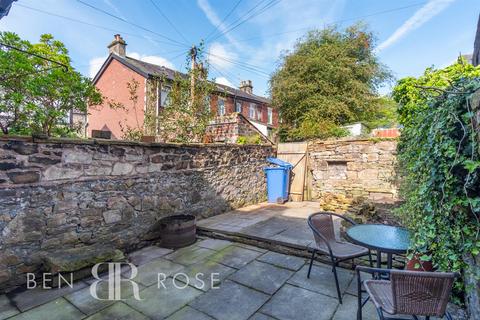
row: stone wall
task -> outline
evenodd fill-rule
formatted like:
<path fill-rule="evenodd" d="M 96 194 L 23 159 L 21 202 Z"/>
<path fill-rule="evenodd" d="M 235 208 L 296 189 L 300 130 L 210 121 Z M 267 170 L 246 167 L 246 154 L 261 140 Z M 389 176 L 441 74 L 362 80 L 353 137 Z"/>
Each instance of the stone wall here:
<path fill-rule="evenodd" d="M 377 140 L 373 139 L 360 139 L 358 140 L 346 140 L 316 141 L 310 142 L 308 148 L 312 195 L 312 200 L 321 200 L 332 195 L 343 198 L 364 197 L 377 202 L 391 202 L 397 199 L 397 188 L 395 184 L 395 166 L 397 141 L 392 139 Z"/>
<path fill-rule="evenodd" d="M 206 129 L 207 135 L 212 142 L 237 143 L 239 137 L 259 137 L 260 142 L 267 144 L 272 144 L 272 142 L 265 136 L 250 122 L 241 114 L 237 113 L 233 113 L 225 116 L 218 116 L 210 122 Z"/>
<path fill-rule="evenodd" d="M 96 245 L 111 245 L 120 250 L 127 251 L 143 246 L 156 237 L 155 231 L 152 227 L 159 218 L 177 213 L 193 214 L 200 218 L 216 215 L 229 209 L 265 200 L 265 178 L 262 170 L 266 157 L 274 155 L 274 149 L 270 146 L 204 145 L 184 145 L 150 144 L 88 140 L 52 140 L 33 142 L 29 139 L 19 139 L 7 140 L 0 138 L 0 290 L 25 282 L 25 272 L 37 272 L 41 270 L 44 257 L 52 252 Z"/>

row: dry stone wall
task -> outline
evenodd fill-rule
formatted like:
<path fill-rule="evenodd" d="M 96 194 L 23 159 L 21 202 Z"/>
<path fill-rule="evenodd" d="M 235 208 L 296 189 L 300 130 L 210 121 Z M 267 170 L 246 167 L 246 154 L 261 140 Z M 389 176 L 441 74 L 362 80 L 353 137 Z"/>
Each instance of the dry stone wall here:
<path fill-rule="evenodd" d="M 265 178 L 262 170 L 266 157 L 275 155 L 272 146 L 194 145 L 149 144 L 90 140 L 49 140 L 37 142 L 21 138 L 12 140 L 0 139 L 0 290 L 25 282 L 25 273 L 41 271 L 44 262 L 41 258 L 59 250 L 76 250 L 80 247 L 112 246 L 123 251 L 127 251 L 143 246 L 158 236 L 154 227 L 156 221 L 163 217 L 177 213 L 193 214 L 199 217 L 209 217 L 248 204 L 265 200 Z"/>
<path fill-rule="evenodd" d="M 374 139 L 360 139 L 358 140 L 346 140 L 316 141 L 310 142 L 308 147 L 309 165 L 312 183 L 312 199 L 319 200 L 330 198 L 334 194 L 336 199 L 350 199 L 360 197 L 364 197 L 374 201 L 394 202 L 397 198 L 397 187 L 395 183 L 395 170 L 397 141 L 393 139 L 378 140 Z"/>

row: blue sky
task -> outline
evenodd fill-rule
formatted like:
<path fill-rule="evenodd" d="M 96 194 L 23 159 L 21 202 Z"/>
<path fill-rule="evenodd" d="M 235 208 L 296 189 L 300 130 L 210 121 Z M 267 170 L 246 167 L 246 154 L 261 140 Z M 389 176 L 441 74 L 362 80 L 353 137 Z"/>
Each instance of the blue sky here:
<path fill-rule="evenodd" d="M 310 28 L 321 28 L 332 23 L 343 21 L 338 25 L 345 27 L 359 19 L 367 22 L 379 40 L 377 49 L 380 60 L 392 70 L 396 78 L 407 76 L 418 76 L 428 66 L 444 67 L 454 61 L 459 54 L 471 53 L 480 6 L 479 0 L 432 0 L 426 1 L 398 0 L 220 0 L 81 0 L 137 25 L 128 24 L 84 5 L 75 0 L 20 0 L 14 3 L 9 15 L 0 20 L 0 30 L 16 32 L 22 37 L 36 43 L 41 33 L 50 33 L 65 43 L 70 52 L 75 68 L 87 76 L 93 75 L 107 56 L 107 45 L 113 38 L 113 34 L 120 33 L 127 42 L 127 55 L 180 70 L 185 67 L 185 54 L 191 44 L 197 44 L 215 31 L 208 39 L 205 48 L 211 66 L 210 73 L 219 82 L 235 86 L 243 79 L 252 79 L 255 94 L 268 95 L 268 76 L 275 68 L 283 51 L 292 48 L 296 40 Z M 228 31 L 230 24 L 241 18 L 253 8 L 250 14 L 254 14 L 270 3 L 274 5 L 234 29 L 217 38 L 215 28 L 237 4 L 236 8 L 217 30 Z M 36 9 L 97 25 L 101 28 L 80 23 L 39 12 L 29 8 Z M 154 7 L 152 1 L 160 8 L 161 13 Z M 381 90 L 384 94 L 389 91 L 387 87 Z"/>

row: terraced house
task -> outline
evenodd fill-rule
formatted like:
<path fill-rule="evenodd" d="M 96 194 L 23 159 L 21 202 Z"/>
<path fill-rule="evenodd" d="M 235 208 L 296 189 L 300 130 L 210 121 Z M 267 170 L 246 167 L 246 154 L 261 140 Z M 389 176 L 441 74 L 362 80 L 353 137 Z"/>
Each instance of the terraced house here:
<path fill-rule="evenodd" d="M 86 121 L 87 127 L 86 131 L 88 136 L 92 135 L 92 130 L 100 130 L 111 131 L 113 139 L 120 139 L 122 135 L 120 122 L 132 127 L 143 122 L 147 108 L 154 108 L 156 113 L 160 113 L 165 105 L 170 89 L 169 83 L 173 80 L 177 71 L 158 65 L 135 59 L 126 55 L 126 43 L 122 37 L 117 34 L 112 42 L 108 45 L 109 55 L 93 80 L 98 89 L 111 101 L 123 104 L 127 108 L 119 109 L 111 108 L 107 105 L 99 106 L 90 106 Z M 270 99 L 253 94 L 253 86 L 250 80 L 242 81 L 239 88 L 234 88 L 216 83 L 216 89 L 210 98 L 211 113 L 218 116 L 226 116 L 236 112 L 241 114 L 260 132 L 267 137 L 278 124 L 278 112 L 270 105 Z M 133 78 L 140 84 L 137 90 L 138 98 L 138 104 L 135 109 L 131 107 L 130 95 L 127 85 Z"/>

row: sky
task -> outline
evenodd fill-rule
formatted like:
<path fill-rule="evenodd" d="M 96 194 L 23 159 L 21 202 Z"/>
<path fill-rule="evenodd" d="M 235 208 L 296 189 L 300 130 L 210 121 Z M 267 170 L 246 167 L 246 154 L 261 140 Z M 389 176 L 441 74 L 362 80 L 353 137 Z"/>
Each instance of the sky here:
<path fill-rule="evenodd" d="M 37 42 L 41 34 L 50 33 L 67 46 L 75 68 L 86 76 L 93 77 L 108 55 L 107 45 L 113 40 L 113 34 L 120 33 L 127 43 L 127 55 L 132 57 L 178 70 L 185 71 L 187 52 L 192 45 L 198 45 L 204 40 L 203 57 L 210 63 L 210 77 L 220 83 L 238 87 L 241 80 L 252 80 L 255 94 L 268 97 L 268 76 L 278 67 L 282 54 L 293 49 L 294 45 L 309 29 L 319 29 L 335 24 L 342 29 L 358 21 L 366 22 L 377 38 L 375 51 L 379 58 L 392 72 L 396 79 L 408 76 L 419 76 L 428 67 L 444 67 L 454 62 L 458 55 L 471 53 L 480 9 L 479 0 L 259 0 L 19 0 L 14 2 L 10 14 L 0 20 L 0 31 L 11 31 L 32 42 Z M 391 89 L 391 84 L 381 88 L 381 94 L 387 94 Z"/>

